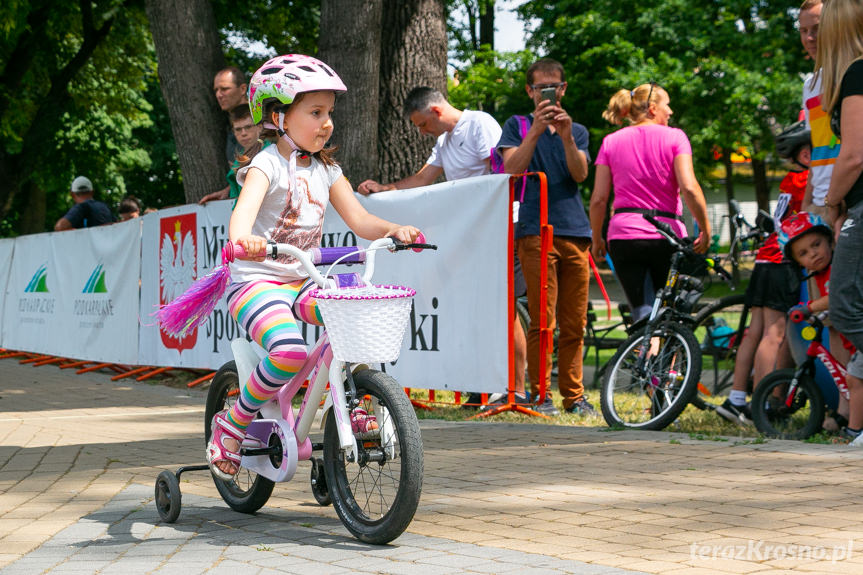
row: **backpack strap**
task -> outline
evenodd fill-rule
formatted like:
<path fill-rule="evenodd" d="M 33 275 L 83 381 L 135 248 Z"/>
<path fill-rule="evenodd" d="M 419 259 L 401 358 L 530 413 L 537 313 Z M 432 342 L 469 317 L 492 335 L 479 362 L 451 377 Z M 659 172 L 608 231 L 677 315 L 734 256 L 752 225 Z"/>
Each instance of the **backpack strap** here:
<path fill-rule="evenodd" d="M 514 117 L 516 117 L 519 123 L 519 133 L 522 140 L 526 137 L 528 131 L 530 127 L 527 116 L 517 115 Z M 521 182 L 521 187 L 519 200 L 520 204 L 524 202 L 524 197 L 526 189 L 527 177 L 523 175 Z"/>

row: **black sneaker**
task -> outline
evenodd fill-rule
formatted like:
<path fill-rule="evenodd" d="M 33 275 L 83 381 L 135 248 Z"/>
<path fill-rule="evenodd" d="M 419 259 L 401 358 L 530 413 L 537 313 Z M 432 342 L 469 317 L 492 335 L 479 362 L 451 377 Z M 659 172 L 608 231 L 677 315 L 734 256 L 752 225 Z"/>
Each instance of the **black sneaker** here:
<path fill-rule="evenodd" d="M 535 411 L 544 415 L 551 416 L 558 416 L 560 413 L 558 409 L 555 406 L 550 396 L 546 395 L 545 401 L 537 405 L 530 407 Z M 539 398 L 536 395 L 534 399 L 535 401 Z"/>
<path fill-rule="evenodd" d="M 470 409 L 475 410 L 481 407 L 481 393 L 470 392 L 462 405 L 460 406 L 464 409 Z"/>
<path fill-rule="evenodd" d="M 586 397 L 582 397 L 564 410 L 568 413 L 580 415 L 597 416 L 598 413 Z"/>
<path fill-rule="evenodd" d="M 507 402 L 508 398 L 508 393 L 497 393 L 489 396 L 487 405 L 481 406 L 479 410 L 482 413 L 494 409 Z M 531 403 L 529 398 L 526 393 L 514 392 L 514 403 L 517 404 L 526 405 Z"/>
<path fill-rule="evenodd" d="M 715 411 L 723 417 L 733 423 L 740 425 L 744 424 L 752 426 L 753 422 L 749 404 L 738 406 L 731 403 L 730 399 L 726 399 L 722 405 L 716 407 Z"/>

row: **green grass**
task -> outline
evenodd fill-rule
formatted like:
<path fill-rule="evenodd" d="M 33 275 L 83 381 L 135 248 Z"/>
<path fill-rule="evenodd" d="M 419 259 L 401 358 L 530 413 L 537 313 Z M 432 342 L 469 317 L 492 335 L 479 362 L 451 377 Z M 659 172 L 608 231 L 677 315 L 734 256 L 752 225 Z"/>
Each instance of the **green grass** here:
<path fill-rule="evenodd" d="M 677 420 L 667 427 L 665 431 L 696 434 L 702 438 L 709 438 L 723 436 L 756 439 L 761 436 L 754 427 L 739 427 L 727 421 L 711 411 L 702 411 L 692 406 L 688 406 Z M 623 428 L 608 428 L 602 416 L 584 416 L 565 413 L 559 396 L 555 393 L 554 402 L 561 412 L 560 416 L 549 418 L 531 416 L 513 412 L 506 412 L 490 417 L 476 417 L 475 421 L 486 422 L 558 425 L 588 427 L 600 427 L 610 431 L 619 430 Z M 418 420 L 431 420 L 464 421 L 476 415 L 477 411 L 453 405 L 454 393 L 449 391 L 435 391 L 436 403 L 428 403 L 427 391 L 412 389 L 411 398 L 427 405 L 432 409 L 416 408 Z M 599 412 L 599 394 L 595 391 L 588 391 L 588 396 Z M 707 398 L 708 403 L 721 404 L 722 398 Z"/>

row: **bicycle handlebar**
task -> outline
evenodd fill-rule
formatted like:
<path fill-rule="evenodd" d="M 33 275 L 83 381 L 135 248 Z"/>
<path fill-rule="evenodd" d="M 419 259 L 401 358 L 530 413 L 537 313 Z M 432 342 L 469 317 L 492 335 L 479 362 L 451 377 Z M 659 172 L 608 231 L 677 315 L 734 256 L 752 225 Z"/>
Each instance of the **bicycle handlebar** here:
<path fill-rule="evenodd" d="M 826 310 L 819 313 L 812 312 L 798 308 L 792 310 L 789 315 L 792 322 L 797 323 L 805 322 L 817 327 L 823 327 L 823 320 L 827 318 L 828 313 Z"/>
<path fill-rule="evenodd" d="M 678 237 L 669 224 L 660 221 L 648 214 L 642 214 L 643 218 L 656 227 L 658 232 L 671 242 L 678 249 L 687 255 L 702 259 L 709 268 L 714 270 L 720 277 L 733 287 L 733 277 L 713 258 L 699 254 L 692 248 L 693 240 L 688 237 L 684 238 Z"/>
<path fill-rule="evenodd" d="M 288 255 L 300 262 L 312 280 L 321 287 L 329 287 L 333 282 L 326 279 L 315 266 L 320 265 L 343 263 L 366 263 L 366 269 L 362 276 L 365 283 L 369 283 L 374 271 L 374 260 L 376 251 L 380 249 L 387 249 L 393 252 L 411 249 L 416 252 L 426 249 L 438 250 L 436 245 L 424 243 L 425 237 L 420 233 L 417 243 L 405 243 L 393 237 L 381 238 L 372 242 L 367 248 L 353 247 L 327 248 L 314 248 L 308 251 L 304 251 L 289 244 L 267 242 L 265 255 L 274 259 L 280 255 Z M 228 261 L 248 257 L 242 245 L 228 241 L 224 249 L 224 258 Z"/>

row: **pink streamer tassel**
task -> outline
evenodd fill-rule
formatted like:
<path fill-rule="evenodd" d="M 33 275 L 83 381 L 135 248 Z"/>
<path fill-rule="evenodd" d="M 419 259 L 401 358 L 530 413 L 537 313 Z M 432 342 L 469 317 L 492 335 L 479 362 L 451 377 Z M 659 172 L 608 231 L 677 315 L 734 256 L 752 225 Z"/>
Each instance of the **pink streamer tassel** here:
<path fill-rule="evenodd" d="M 233 243 L 228 242 L 222 251 L 222 265 L 215 268 L 205 276 L 197 280 L 181 295 L 161 308 L 155 313 L 163 331 L 174 337 L 181 338 L 200 326 L 212 312 L 216 305 L 222 297 L 230 280 L 230 274 L 229 263 L 233 261 L 236 254 Z"/>

